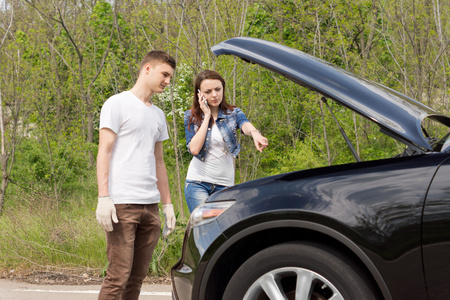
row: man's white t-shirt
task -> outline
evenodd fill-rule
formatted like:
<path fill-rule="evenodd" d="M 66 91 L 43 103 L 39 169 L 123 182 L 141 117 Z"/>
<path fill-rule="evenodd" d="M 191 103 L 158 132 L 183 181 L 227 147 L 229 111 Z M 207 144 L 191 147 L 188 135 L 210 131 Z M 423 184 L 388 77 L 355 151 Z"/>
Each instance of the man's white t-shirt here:
<path fill-rule="evenodd" d="M 111 199 L 116 204 L 150 204 L 160 202 L 160 194 L 156 185 L 157 180 L 154 151 L 156 142 L 163 141 L 169 138 L 167 128 L 165 116 L 162 110 L 154 105 L 147 106 L 130 91 L 126 91 L 109 98 L 103 105 L 100 116 L 100 129 L 108 128 L 117 134 L 110 161 L 109 180 L 108 188 Z"/>

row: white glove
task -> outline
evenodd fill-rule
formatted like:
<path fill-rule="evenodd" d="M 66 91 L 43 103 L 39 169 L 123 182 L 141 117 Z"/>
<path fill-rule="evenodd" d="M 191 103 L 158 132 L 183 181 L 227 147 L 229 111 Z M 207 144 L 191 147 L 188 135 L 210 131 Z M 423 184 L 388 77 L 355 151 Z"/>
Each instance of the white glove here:
<path fill-rule="evenodd" d="M 167 237 L 175 228 L 176 222 L 173 206 L 172 204 L 167 204 L 163 205 L 163 211 L 165 218 L 165 225 L 163 231 L 163 237 Z"/>
<path fill-rule="evenodd" d="M 96 211 L 96 218 L 98 222 L 101 226 L 103 226 L 106 231 L 113 231 L 113 226 L 112 221 L 114 221 L 114 223 L 118 223 L 118 220 L 115 207 L 110 197 L 106 196 L 107 197 L 99 197 L 98 199 L 98 203 Z"/>

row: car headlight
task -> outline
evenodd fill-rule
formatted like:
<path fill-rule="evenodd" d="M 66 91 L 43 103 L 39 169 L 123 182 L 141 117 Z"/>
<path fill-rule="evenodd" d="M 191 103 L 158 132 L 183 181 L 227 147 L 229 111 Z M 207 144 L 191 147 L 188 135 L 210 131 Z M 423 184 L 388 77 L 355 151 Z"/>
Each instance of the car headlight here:
<path fill-rule="evenodd" d="M 213 221 L 220 215 L 232 206 L 236 201 L 224 201 L 222 202 L 204 203 L 195 208 L 191 215 L 189 223 L 189 227 L 194 227 L 202 225 L 209 223 Z"/>

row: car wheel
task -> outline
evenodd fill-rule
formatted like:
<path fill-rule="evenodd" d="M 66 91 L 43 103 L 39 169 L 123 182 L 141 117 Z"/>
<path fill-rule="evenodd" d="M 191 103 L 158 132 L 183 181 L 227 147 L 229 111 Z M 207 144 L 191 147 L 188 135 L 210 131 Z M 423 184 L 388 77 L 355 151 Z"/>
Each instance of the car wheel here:
<path fill-rule="evenodd" d="M 287 243 L 270 247 L 259 252 L 247 260 L 236 272 L 232 277 L 225 290 L 223 300 L 230 300 L 242 299 L 247 300 L 260 300 L 267 299 L 276 300 L 280 299 L 297 300 L 314 300 L 331 299 L 335 300 L 346 299 L 378 299 L 377 294 L 364 273 L 356 264 L 337 252 L 329 248 L 314 244 Z"/>

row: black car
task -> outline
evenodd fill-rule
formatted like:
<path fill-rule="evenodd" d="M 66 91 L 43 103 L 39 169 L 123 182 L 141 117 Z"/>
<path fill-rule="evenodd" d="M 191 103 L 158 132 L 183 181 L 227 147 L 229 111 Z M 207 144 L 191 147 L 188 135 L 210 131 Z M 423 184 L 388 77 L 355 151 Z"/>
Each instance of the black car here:
<path fill-rule="evenodd" d="M 173 298 L 177 300 L 294 299 L 450 299 L 450 151 L 449 118 L 396 91 L 364 79 L 304 53 L 275 43 L 252 38 L 234 38 L 213 46 L 211 50 L 216 55 L 233 55 L 282 75 L 295 82 L 321 94 L 325 102 L 329 99 L 352 110 L 378 125 L 381 131 L 405 145 L 404 151 L 395 157 L 362 162 L 354 150 L 356 163 L 312 169 L 277 175 L 239 184 L 214 194 L 193 212 L 186 231 L 181 260 L 172 268 Z M 434 122 L 444 129 L 444 136 L 433 136 L 426 131 L 423 123 Z"/>

